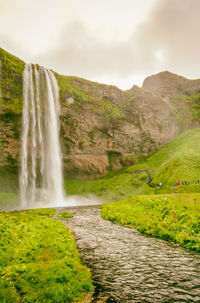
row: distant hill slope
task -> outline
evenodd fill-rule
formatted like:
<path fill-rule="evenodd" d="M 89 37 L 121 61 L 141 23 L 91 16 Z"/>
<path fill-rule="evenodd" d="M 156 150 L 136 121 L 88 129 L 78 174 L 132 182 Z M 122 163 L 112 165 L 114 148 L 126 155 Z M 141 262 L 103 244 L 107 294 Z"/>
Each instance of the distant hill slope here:
<path fill-rule="evenodd" d="M 158 183 L 160 181 L 169 186 L 175 185 L 175 180 L 190 180 L 190 181 L 200 179 L 200 128 L 185 131 L 180 135 L 158 151 L 151 156 L 145 159 L 141 160 L 140 166 L 142 167 L 144 165 L 149 169 L 154 177 L 154 181 Z"/>
<path fill-rule="evenodd" d="M 108 171 L 113 170 L 136 163 L 138 158 L 150 155 L 168 143 L 185 129 L 200 127 L 200 109 L 199 80 L 189 80 L 168 72 L 164 72 L 146 79 L 142 88 L 135 86 L 129 90 L 123 91 L 114 86 L 101 84 L 76 77 L 65 76 L 55 73 L 60 88 L 61 114 L 60 118 L 61 124 L 60 132 L 65 176 L 76 178 L 97 178 L 105 175 Z M 23 103 L 22 93 L 23 89 L 23 71 L 25 63 L 21 60 L 0 48 L 0 146 L 1 150 L 0 157 L 0 166 L 18 169 L 19 163 L 22 107 Z"/>
<path fill-rule="evenodd" d="M 111 173 L 101 179 L 94 181 L 80 180 L 66 180 L 66 186 L 69 194 L 74 194 L 93 193 L 107 200 L 107 199 L 114 200 L 126 198 L 133 195 L 142 194 L 181 192 L 200 192 L 200 184 L 196 185 L 195 180 L 200 180 L 200 128 L 196 129 L 184 131 L 184 132 L 165 146 L 151 156 L 141 159 L 137 165 L 132 166 L 127 169 L 122 169 Z M 151 187 L 147 185 L 146 181 L 148 178 L 148 174 L 142 170 L 148 170 L 153 177 L 153 183 L 163 183 L 162 187 Z M 176 180 L 185 181 L 190 180 L 190 185 L 181 185 L 174 188 Z"/>

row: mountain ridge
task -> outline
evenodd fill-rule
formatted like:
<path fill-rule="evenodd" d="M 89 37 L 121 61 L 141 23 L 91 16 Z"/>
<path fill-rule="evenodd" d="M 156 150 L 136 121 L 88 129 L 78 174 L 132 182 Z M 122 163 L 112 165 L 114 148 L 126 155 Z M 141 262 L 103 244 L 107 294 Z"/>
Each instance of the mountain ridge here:
<path fill-rule="evenodd" d="M 158 94 L 162 96 L 164 96 L 169 95 L 167 96 L 182 94 L 189 94 L 187 95 L 200 93 L 200 79 L 188 79 L 180 75 L 175 74 L 168 71 L 164 71 L 150 76 L 144 79 L 142 87 L 145 88 L 149 89 Z M 168 83 L 170 83 L 170 88 L 168 84 Z"/>

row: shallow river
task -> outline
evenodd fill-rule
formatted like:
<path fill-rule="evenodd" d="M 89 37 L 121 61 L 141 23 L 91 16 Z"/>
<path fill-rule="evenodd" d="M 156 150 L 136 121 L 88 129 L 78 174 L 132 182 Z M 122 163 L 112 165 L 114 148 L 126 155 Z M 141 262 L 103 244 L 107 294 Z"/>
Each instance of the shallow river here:
<path fill-rule="evenodd" d="M 76 242 L 78 248 L 83 262 L 90 268 L 96 290 L 93 302 L 115 302 L 120 303 L 127 302 L 200 302 L 200 255 L 187 251 L 172 243 L 166 242 L 162 240 L 144 236 L 132 228 L 123 227 L 102 219 L 100 215 L 100 209 L 96 207 L 87 207 L 81 208 L 75 207 L 58 210 L 72 212 L 75 216 L 70 219 L 66 219 L 67 225 L 75 234 Z"/>

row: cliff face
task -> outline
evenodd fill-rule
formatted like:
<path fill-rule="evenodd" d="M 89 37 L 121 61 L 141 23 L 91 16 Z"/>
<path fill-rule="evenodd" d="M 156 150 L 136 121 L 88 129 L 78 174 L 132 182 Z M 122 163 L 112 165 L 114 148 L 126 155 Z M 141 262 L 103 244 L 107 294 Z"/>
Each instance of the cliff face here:
<path fill-rule="evenodd" d="M 61 113 L 60 119 L 61 125 L 60 131 L 65 175 L 72 178 L 95 178 L 106 174 L 110 170 L 137 163 L 137 158 L 149 155 L 172 140 L 184 129 L 199 126 L 198 104 L 198 96 L 200 84 L 200 80 L 189 80 L 167 72 L 146 78 L 142 88 L 134 86 L 131 90 L 123 91 L 116 87 L 97 83 L 74 77 L 62 76 L 55 73 L 60 87 Z M 24 62 L 0 49 L 0 86 L 1 90 L 0 103 L 0 146 L 1 150 L 0 165 L 19 166 L 22 102 L 22 74 L 24 67 Z"/>
<path fill-rule="evenodd" d="M 109 156 L 112 157 L 111 151 L 120 153 L 124 156 L 116 157 L 116 153 L 114 155 L 116 161 L 114 169 L 122 167 L 123 160 L 126 156 L 131 155 L 136 158 L 147 156 L 167 143 L 173 138 L 179 134 L 180 128 L 175 115 L 171 109 L 170 105 L 160 97 L 147 90 L 135 87 L 127 91 L 122 91 L 115 87 L 90 82 L 83 79 L 68 77 L 56 76 L 61 87 L 61 103 L 62 107 L 61 120 L 61 128 L 62 148 L 64 156 L 64 162 L 66 167 L 70 166 L 70 170 L 80 177 L 93 175 L 100 176 L 106 173 L 109 168 Z"/>
<path fill-rule="evenodd" d="M 165 71 L 152 76 L 146 78 L 143 83 L 143 88 L 151 91 L 168 103 L 175 114 L 180 126 L 180 130 L 188 129 L 192 128 L 199 127 L 200 119 L 200 79 L 194 80 L 189 80 L 181 76 Z"/>

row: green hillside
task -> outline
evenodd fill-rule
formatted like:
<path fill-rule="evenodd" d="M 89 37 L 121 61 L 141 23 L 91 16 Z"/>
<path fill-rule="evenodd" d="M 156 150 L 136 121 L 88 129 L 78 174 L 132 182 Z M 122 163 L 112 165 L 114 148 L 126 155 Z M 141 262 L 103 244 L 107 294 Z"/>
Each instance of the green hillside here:
<path fill-rule="evenodd" d="M 117 200 L 129 197 L 133 195 L 144 194 L 180 192 L 200 192 L 200 185 L 195 184 L 195 180 L 200 179 L 200 128 L 191 130 L 183 132 L 183 133 L 157 152 L 148 157 L 141 159 L 137 165 L 132 166 L 127 169 L 123 169 L 110 173 L 103 178 L 91 181 L 85 180 L 66 180 L 65 183 L 68 194 L 80 194 L 93 193 L 107 200 Z M 146 181 L 148 177 L 147 173 L 141 170 L 148 170 L 153 177 L 153 183 L 163 183 L 162 187 L 151 187 L 147 185 Z M 181 185 L 175 188 L 174 186 L 177 179 L 180 180 L 190 180 L 190 185 Z"/>
<path fill-rule="evenodd" d="M 139 165 L 140 167 L 144 166 L 148 168 L 151 172 L 155 179 L 155 182 L 163 182 L 165 186 L 169 186 L 174 185 L 177 179 L 182 180 L 195 180 L 200 178 L 200 128 L 196 129 L 190 130 L 184 132 L 167 145 L 157 152 L 151 156 L 147 158 L 142 160 Z M 135 170 L 134 166 L 131 170 Z"/>
<path fill-rule="evenodd" d="M 7 114 L 11 115 L 14 114 L 18 115 L 22 113 L 22 108 L 23 100 L 22 102 L 23 88 L 23 79 L 22 74 L 24 69 L 25 63 L 21 60 L 15 56 L 5 51 L 4 49 L 0 48 L 0 89 L 2 96 L 0 99 L 0 114 Z"/>

